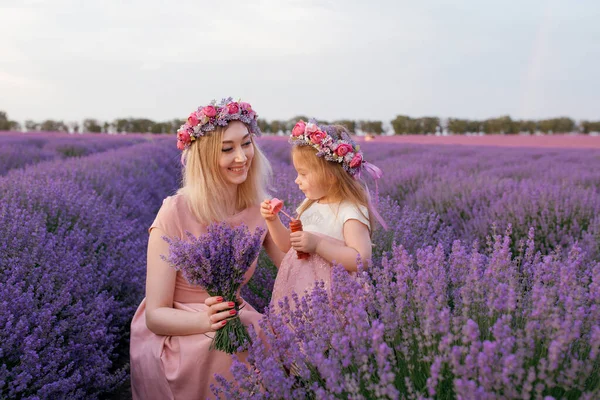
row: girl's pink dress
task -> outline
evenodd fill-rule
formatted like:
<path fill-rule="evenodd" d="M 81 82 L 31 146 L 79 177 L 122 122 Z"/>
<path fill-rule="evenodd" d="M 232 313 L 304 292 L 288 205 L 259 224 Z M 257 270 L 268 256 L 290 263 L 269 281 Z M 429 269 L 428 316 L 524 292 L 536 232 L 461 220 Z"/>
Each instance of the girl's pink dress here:
<path fill-rule="evenodd" d="M 136 311 L 131 324 L 130 358 L 131 372 L 131 383 L 133 399 L 140 400 L 165 399 L 205 399 L 213 397 L 210 388 L 211 383 L 217 384 L 214 378 L 215 373 L 231 378 L 229 370 L 232 359 L 230 355 L 216 350 L 208 350 L 214 333 L 179 336 L 168 336 L 156 335 L 147 328 L 145 317 L 145 298 Z M 175 195 L 164 200 L 163 204 L 155 220 L 149 229 L 158 228 L 170 237 L 185 238 L 186 230 L 197 236 L 206 232 L 206 226 L 200 224 L 189 209 L 185 200 L 181 195 Z M 209 295 L 203 288 L 189 284 L 183 277 L 181 272 L 177 272 L 173 308 L 195 312 L 206 312 L 204 301 Z M 257 206 L 245 210 L 227 220 L 233 225 L 245 223 L 252 232 L 258 226 L 265 228 L 265 223 Z M 245 302 L 238 316 L 246 326 L 252 325 L 259 332 L 258 322 L 262 315 Z M 250 279 L 256 269 L 256 260 L 246 275 L 246 282 Z M 246 353 L 237 353 L 242 360 L 246 357 Z"/>
<path fill-rule="evenodd" d="M 311 254 L 309 258 L 305 259 L 298 259 L 296 252 L 292 247 L 284 257 L 279 268 L 273 289 L 270 308 L 275 310 L 279 310 L 279 302 L 288 297 L 292 309 L 296 309 L 294 303 L 291 297 L 292 292 L 297 293 L 299 298 L 302 298 L 306 292 L 310 293 L 314 287 L 316 282 L 323 281 L 327 291 L 330 291 L 331 281 L 331 263 L 316 254 Z M 332 241 L 336 239 L 327 238 Z M 343 244 L 343 241 L 337 241 Z M 312 232 L 318 235 L 318 233 Z"/>
<path fill-rule="evenodd" d="M 294 291 L 301 299 L 306 292 L 310 293 L 318 281 L 323 281 L 326 289 L 329 293 L 331 286 L 331 276 L 332 266 L 327 260 L 313 253 L 308 259 L 298 259 L 296 251 L 291 247 L 282 261 L 277 274 L 271 298 L 270 309 L 279 311 L 279 302 L 288 296 L 291 308 L 296 308 L 291 296 Z M 343 230 L 344 223 L 350 219 L 355 219 L 369 226 L 367 209 L 363 207 L 360 212 L 358 208 L 346 203 L 332 205 L 315 203 L 299 217 L 303 225 L 303 229 L 330 241 L 344 245 Z"/>

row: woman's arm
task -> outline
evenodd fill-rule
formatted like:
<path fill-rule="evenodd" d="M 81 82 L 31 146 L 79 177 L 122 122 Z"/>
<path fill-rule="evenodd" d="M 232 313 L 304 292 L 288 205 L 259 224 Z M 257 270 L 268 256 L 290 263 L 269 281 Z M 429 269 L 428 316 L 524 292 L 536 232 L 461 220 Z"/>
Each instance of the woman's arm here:
<path fill-rule="evenodd" d="M 229 317 L 230 304 L 217 297 L 210 297 L 204 302 L 209 308 L 207 312 L 193 312 L 174 309 L 173 304 L 176 276 L 176 270 L 159 256 L 169 254 L 169 245 L 163 238 L 164 232 L 157 228 L 153 228 L 150 233 L 147 256 L 146 301 L 146 307 L 145 316 L 148 329 L 156 334 L 165 336 L 198 334 L 216 330 L 224 326 L 224 319 Z"/>
<path fill-rule="evenodd" d="M 369 231 L 366 225 L 355 219 L 349 219 L 344 223 L 343 230 L 345 245 L 336 241 L 329 240 L 309 232 L 294 232 L 290 234 L 291 245 L 296 250 L 317 254 L 328 261 L 340 264 L 349 272 L 353 272 L 357 271 L 357 257 L 359 253 L 363 262 L 372 256 L 372 246 Z"/>

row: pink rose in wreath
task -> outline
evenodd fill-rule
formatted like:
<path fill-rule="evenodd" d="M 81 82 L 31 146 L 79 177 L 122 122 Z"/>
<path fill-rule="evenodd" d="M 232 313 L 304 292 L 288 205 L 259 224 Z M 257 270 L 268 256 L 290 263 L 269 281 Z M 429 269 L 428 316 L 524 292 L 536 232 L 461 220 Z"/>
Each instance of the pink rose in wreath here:
<path fill-rule="evenodd" d="M 337 147 L 335 151 L 336 154 L 341 157 L 345 156 L 347 153 L 352 151 L 353 149 L 351 145 L 346 143 L 340 143 Z"/>

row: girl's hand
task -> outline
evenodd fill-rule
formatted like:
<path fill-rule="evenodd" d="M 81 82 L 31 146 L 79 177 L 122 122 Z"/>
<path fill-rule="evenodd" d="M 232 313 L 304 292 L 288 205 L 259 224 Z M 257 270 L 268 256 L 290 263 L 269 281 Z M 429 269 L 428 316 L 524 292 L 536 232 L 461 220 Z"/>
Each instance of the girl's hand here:
<path fill-rule="evenodd" d="M 273 221 L 277 218 L 276 214 L 272 212 L 270 204 L 270 199 L 265 199 L 261 204 L 260 210 L 261 214 L 262 217 L 267 221 Z"/>
<path fill-rule="evenodd" d="M 318 245 L 321 239 L 320 237 L 309 232 L 305 231 L 299 231 L 290 233 L 290 244 L 295 250 L 307 253 L 315 253 Z"/>
<path fill-rule="evenodd" d="M 215 331 L 225 326 L 228 318 L 235 316 L 237 312 L 232 308 L 236 307 L 234 302 L 224 301 L 223 297 L 210 297 L 205 300 L 205 304 L 208 308 L 207 312 L 209 328 L 210 331 Z"/>

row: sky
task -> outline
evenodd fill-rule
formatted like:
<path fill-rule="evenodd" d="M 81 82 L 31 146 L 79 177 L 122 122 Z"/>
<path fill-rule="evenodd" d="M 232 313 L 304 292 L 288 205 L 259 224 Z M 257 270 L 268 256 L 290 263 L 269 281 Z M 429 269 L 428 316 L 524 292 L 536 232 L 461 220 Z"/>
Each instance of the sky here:
<path fill-rule="evenodd" d="M 299 114 L 323 120 L 390 120 L 400 114 L 414 117 L 431 116 L 481 119 L 504 115 L 516 118 L 540 119 L 561 116 L 600 121 L 600 2 L 596 0 L 497 1 L 465 0 L 420 2 L 397 0 L 248 0 L 244 1 L 162 0 L 0 0 L 0 108 L 14 121 L 55 119 L 67 122 L 93 118 L 103 121 L 132 117 L 162 121 L 185 117 L 199 106 L 228 96 L 250 102 L 261 118 L 287 120 Z"/>

